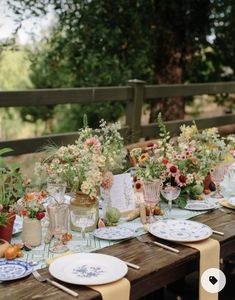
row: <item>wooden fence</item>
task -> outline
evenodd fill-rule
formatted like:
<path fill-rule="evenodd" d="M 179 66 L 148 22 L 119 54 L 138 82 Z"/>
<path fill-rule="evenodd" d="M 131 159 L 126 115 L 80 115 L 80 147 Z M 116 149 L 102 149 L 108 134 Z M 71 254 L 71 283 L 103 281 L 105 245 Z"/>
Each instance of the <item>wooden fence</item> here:
<path fill-rule="evenodd" d="M 127 86 L 113 87 L 80 88 L 62 89 L 47 89 L 20 91 L 10 91 L 0 92 L 0 107 L 39 106 L 48 105 L 65 104 L 92 103 L 112 101 L 120 101 L 126 103 L 126 125 L 121 132 L 126 139 L 126 143 L 131 143 L 136 142 L 142 137 L 153 136 L 157 136 L 159 131 L 156 123 L 152 123 L 147 125 L 141 126 L 142 107 L 145 100 L 156 101 L 160 99 L 176 96 L 187 96 L 202 95 L 206 94 L 211 95 L 222 93 L 235 93 L 235 82 L 226 82 L 199 84 L 150 85 L 146 85 L 144 81 L 136 80 L 130 80 Z M 60 145 L 65 145 L 73 142 L 78 137 L 76 132 L 63 134 L 57 134 L 32 138 L 16 140 L 0 141 L 0 148 L 7 147 L 14 149 L 13 155 L 32 153 L 39 150 L 42 146 L 51 142 Z M 231 124 L 235 124 L 235 114 L 231 114 L 208 118 L 195 119 L 198 127 L 200 129 Z M 189 125 L 193 121 L 179 120 L 175 121 L 166 122 L 168 130 L 173 134 L 178 134 L 180 125 L 185 124 Z"/>

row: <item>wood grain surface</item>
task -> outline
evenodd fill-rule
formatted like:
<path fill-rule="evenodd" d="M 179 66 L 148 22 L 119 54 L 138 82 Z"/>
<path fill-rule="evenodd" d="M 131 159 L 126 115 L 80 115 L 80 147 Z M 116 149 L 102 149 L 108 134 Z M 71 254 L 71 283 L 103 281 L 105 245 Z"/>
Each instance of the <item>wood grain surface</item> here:
<path fill-rule="evenodd" d="M 192 272 L 197 270 L 199 265 L 199 252 L 194 249 L 164 241 L 167 244 L 179 249 L 180 253 L 176 254 L 160 248 L 156 246 L 142 243 L 136 239 L 132 239 L 116 245 L 102 249 L 96 252 L 112 255 L 127 261 L 133 262 L 141 267 L 139 271 L 129 268 L 127 276 L 131 283 L 131 299 L 137 299 L 150 293 L 166 285 L 175 281 Z M 31 299 L 50 299 L 54 300 L 65 299 L 72 299 L 72 297 L 46 283 L 37 282 L 32 275 L 26 278 L 11 282 L 2 283 L 0 287 L 0 299 L 9 300 L 22 299 L 26 300 Z M 212 229 L 224 232 L 224 236 L 215 235 L 211 236 L 221 242 L 221 257 L 224 258 L 235 253 L 235 212 L 226 209 L 229 213 L 221 212 L 219 209 L 196 217 L 193 220 L 208 224 Z M 96 292 L 83 286 L 79 286 L 63 283 L 66 286 L 73 289 L 79 293 L 79 299 L 101 299 L 100 295 Z M 38 271 L 42 274 L 50 276 L 47 268 Z"/>

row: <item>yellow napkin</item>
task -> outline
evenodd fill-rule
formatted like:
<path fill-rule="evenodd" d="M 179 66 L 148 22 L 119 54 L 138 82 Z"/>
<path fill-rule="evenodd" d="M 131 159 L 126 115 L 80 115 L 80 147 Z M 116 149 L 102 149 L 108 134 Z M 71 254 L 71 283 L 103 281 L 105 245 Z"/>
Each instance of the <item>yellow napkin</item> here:
<path fill-rule="evenodd" d="M 94 290 L 99 292 L 101 295 L 103 300 L 121 300 L 119 299 L 125 300 L 129 300 L 130 296 L 130 281 L 125 278 L 123 278 L 119 280 L 114 282 L 102 285 L 97 285 L 87 286 Z"/>
<path fill-rule="evenodd" d="M 223 206 L 231 209 L 235 209 L 235 206 L 229 203 L 228 200 L 224 199 L 222 199 L 219 203 Z"/>
<path fill-rule="evenodd" d="M 118 300 L 122 299 L 123 300 L 129 300 L 130 296 L 130 281 L 125 278 L 123 278 L 119 280 L 111 283 L 101 285 L 97 285 L 87 286 L 90 288 L 100 293 L 102 297 L 103 300 Z M 46 264 L 49 265 L 55 260 L 58 258 L 68 255 L 73 254 L 71 253 L 73 252 L 69 251 L 61 255 L 55 257 L 49 258 L 46 260 Z"/>
<path fill-rule="evenodd" d="M 220 245 L 218 241 L 210 238 L 208 239 L 200 242 L 188 243 L 182 243 L 186 246 L 188 246 L 196 249 L 200 251 L 200 257 L 199 276 L 199 280 L 200 280 L 203 273 L 205 271 L 210 268 L 220 268 Z M 218 293 L 214 294 L 208 292 L 204 290 L 200 282 L 199 283 L 199 299 L 202 300 L 218 300 Z"/>

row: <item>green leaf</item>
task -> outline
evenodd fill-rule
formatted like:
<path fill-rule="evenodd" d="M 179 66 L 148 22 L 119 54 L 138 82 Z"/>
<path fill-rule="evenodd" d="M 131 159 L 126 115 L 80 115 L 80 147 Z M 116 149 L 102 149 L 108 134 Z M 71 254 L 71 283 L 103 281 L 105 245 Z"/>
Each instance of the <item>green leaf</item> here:
<path fill-rule="evenodd" d="M 12 152 L 14 150 L 10 148 L 2 148 L 4 149 L 0 149 L 0 156 L 6 153 Z"/>

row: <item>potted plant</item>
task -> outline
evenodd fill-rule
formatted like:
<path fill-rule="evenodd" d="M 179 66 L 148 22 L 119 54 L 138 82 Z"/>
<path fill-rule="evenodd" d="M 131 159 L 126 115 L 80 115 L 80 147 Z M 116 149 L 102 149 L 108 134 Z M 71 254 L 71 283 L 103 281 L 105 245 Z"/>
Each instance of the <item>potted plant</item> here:
<path fill-rule="evenodd" d="M 13 206 L 19 198 L 23 195 L 24 191 L 24 180 L 19 167 L 17 164 L 10 163 L 6 164 L 3 159 L 2 155 L 13 150 L 8 148 L 4 148 L 0 150 L 0 238 L 9 241 L 11 240 L 13 226 L 15 218 L 15 214 Z"/>

